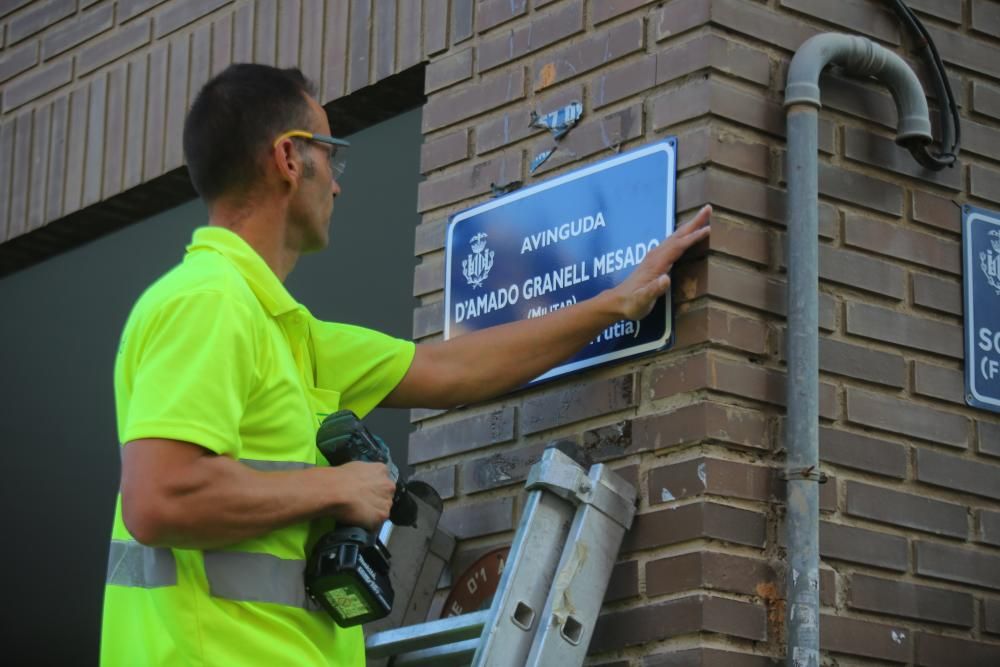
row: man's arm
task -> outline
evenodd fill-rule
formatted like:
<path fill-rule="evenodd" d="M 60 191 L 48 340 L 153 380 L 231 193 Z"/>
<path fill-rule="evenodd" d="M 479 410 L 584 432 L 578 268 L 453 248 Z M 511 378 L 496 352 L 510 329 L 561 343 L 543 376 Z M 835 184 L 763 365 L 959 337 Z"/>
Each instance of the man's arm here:
<path fill-rule="evenodd" d="M 663 243 L 651 251 L 640 265 L 619 285 L 585 301 L 540 317 L 511 323 L 478 331 L 438 343 L 417 345 L 413 362 L 405 377 L 381 404 L 387 407 L 430 407 L 443 408 L 484 400 L 520 386 L 572 356 L 609 325 L 619 320 L 638 320 L 648 315 L 657 299 L 669 289 L 669 270 L 688 248 L 708 236 L 711 207 L 707 205 L 688 223 L 680 227 Z"/>
<path fill-rule="evenodd" d="M 375 529 L 388 518 L 395 486 L 383 464 L 354 462 L 335 467 L 319 467 L 287 472 L 259 472 L 227 456 L 217 455 L 197 445 L 167 439 L 147 439 L 128 442 L 123 449 L 121 490 L 123 519 L 130 533 L 140 542 L 148 545 L 203 549 L 223 546 L 269 533 L 279 528 L 321 516 L 331 516 L 346 523 Z"/>

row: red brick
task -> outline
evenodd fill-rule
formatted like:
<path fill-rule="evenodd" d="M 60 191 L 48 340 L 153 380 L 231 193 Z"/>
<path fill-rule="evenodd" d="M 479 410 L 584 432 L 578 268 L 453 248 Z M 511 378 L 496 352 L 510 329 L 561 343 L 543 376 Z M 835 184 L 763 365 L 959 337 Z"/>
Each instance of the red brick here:
<path fill-rule="evenodd" d="M 767 177 L 769 168 L 770 148 L 764 143 L 749 143 L 734 135 L 715 126 L 698 128 L 680 136 L 678 140 L 678 170 L 682 171 L 691 167 L 707 164 L 719 164 L 754 176 Z M 718 235 L 719 222 L 727 222 L 718 216 L 713 216 L 711 241 L 715 241 Z M 752 254 L 746 258 L 764 264 L 769 264 L 769 257 L 762 262 L 760 257 Z M 757 233 L 766 239 L 766 235 L 762 230 Z"/>
<path fill-rule="evenodd" d="M 520 150 L 506 152 L 470 166 L 457 173 L 421 182 L 418 187 L 418 211 L 423 212 L 462 200 L 489 192 L 492 184 L 502 185 L 520 179 L 523 166 L 523 155 Z"/>
<path fill-rule="evenodd" d="M 535 13 L 532 17 L 531 23 L 511 30 L 506 34 L 502 34 L 480 41 L 477 53 L 477 72 L 483 72 L 515 60 L 544 47 L 561 41 L 583 30 L 583 0 L 571 0 L 558 4 L 554 10 L 546 13 Z"/>
<path fill-rule="evenodd" d="M 901 355 L 877 350 L 823 337 L 819 341 L 819 361 L 821 370 L 835 374 L 859 379 L 888 386 L 900 388 L 905 387 L 906 377 L 906 363 Z"/>
<path fill-rule="evenodd" d="M 819 171 L 819 190 L 820 194 L 895 216 L 902 216 L 902 190 L 898 185 L 836 166 L 820 163 L 818 167 Z"/>
<path fill-rule="evenodd" d="M 396 71 L 401 72 L 420 63 L 422 59 L 421 50 L 421 33 L 423 9 L 421 2 L 404 2 L 398 4 L 398 16 L 397 20 L 398 34 L 398 49 L 396 67 Z"/>
<path fill-rule="evenodd" d="M 118 15 L 119 21 L 123 23 L 164 2 L 164 0 L 120 0 L 118 4 Z"/>
<path fill-rule="evenodd" d="M 425 57 L 435 55 L 447 49 L 448 11 L 450 0 L 424 0 L 423 23 L 423 53 Z"/>
<path fill-rule="evenodd" d="M 23 234 L 27 231 L 27 212 L 28 206 L 27 197 L 29 185 L 29 170 L 25 168 L 14 168 L 13 173 L 10 194 L 10 207 L 7 230 L 7 238 L 14 238 Z M 29 109 L 18 114 L 14 123 L 13 142 L 13 165 L 29 165 L 31 158 L 31 140 L 33 121 L 33 111 Z"/>
<path fill-rule="evenodd" d="M 632 96 L 653 87 L 656 83 L 656 56 L 647 54 L 640 59 L 631 59 L 625 63 L 603 71 L 591 81 L 590 86 L 593 108 L 597 109 Z"/>
<path fill-rule="evenodd" d="M 866 254 L 820 244 L 818 250 L 820 264 L 819 269 L 819 276 L 821 280 L 858 289 L 897 300 L 902 300 L 906 294 L 906 273 L 903 268 Z M 783 268 L 787 266 L 787 237 L 782 236 L 782 250 L 780 257 L 780 263 Z"/>
<path fill-rule="evenodd" d="M 848 302 L 846 328 L 848 333 L 876 340 L 895 344 L 958 359 L 963 359 L 963 332 L 960 326 L 926 318 L 906 314 L 872 305 L 856 302 Z"/>
<path fill-rule="evenodd" d="M 940 399 L 964 406 L 964 377 L 962 371 L 925 363 L 921 361 L 913 362 L 914 370 L 914 392 L 920 395 Z"/>
<path fill-rule="evenodd" d="M 940 18 L 955 24 L 961 24 L 962 20 L 962 8 L 961 4 L 949 3 L 942 3 L 938 0 L 909 0 L 907 3 L 911 8 L 919 13 L 924 13 L 935 17 Z"/>
<path fill-rule="evenodd" d="M 930 234 L 880 222 L 848 213 L 845 220 L 844 240 L 848 245 L 874 252 L 896 260 L 905 260 L 957 275 L 961 274 L 961 247 L 959 243 Z"/>
<path fill-rule="evenodd" d="M 544 89 L 578 76 L 642 49 L 644 44 L 643 22 L 640 17 L 636 19 L 615 25 L 605 31 L 594 34 L 583 41 L 578 41 L 539 56 L 535 61 L 533 68 L 533 83 L 535 91 Z"/>
<path fill-rule="evenodd" d="M 233 15 L 233 29 L 232 62 L 247 62 L 253 59 L 253 50 L 255 41 L 254 34 L 254 5 L 249 4 L 236 7 Z M 327 25 L 337 18 L 337 12 L 334 8 L 327 16 Z M 343 53 L 342 45 L 347 42 L 343 41 L 336 41 L 338 52 Z M 345 3 L 335 3 L 335 6 L 341 6 L 346 7 Z M 323 103 L 329 101 L 330 97 L 323 97 Z M 327 44 L 332 47 L 332 43 L 328 36 Z"/>
<path fill-rule="evenodd" d="M 911 273 L 911 281 L 914 304 L 943 313 L 961 316 L 963 311 L 961 283 L 952 280 L 948 280 L 921 273 Z"/>
<path fill-rule="evenodd" d="M 0 242 L 11 238 L 8 231 L 10 195 L 12 186 L 11 178 L 14 171 L 11 167 L 13 162 L 15 121 L 10 120 L 0 125 Z"/>
<path fill-rule="evenodd" d="M 949 413 L 910 401 L 875 393 L 852 387 L 847 387 L 847 418 L 849 422 L 926 440 L 932 442 L 962 449 L 967 448 L 968 434 L 968 419 L 961 415 Z"/>
<path fill-rule="evenodd" d="M 495 73 L 486 77 L 476 86 L 431 96 L 424 108 L 423 115 L 423 128 L 424 134 L 523 98 L 525 94 L 524 87 L 524 71 L 521 66 L 508 70 Z"/>
<path fill-rule="evenodd" d="M 775 581 L 775 573 L 766 561 L 728 554 L 701 550 L 694 552 L 648 561 L 645 567 L 646 592 L 648 596 L 665 595 L 701 589 L 708 589 L 756 596 L 764 588 Z"/>
<path fill-rule="evenodd" d="M 709 168 L 678 180 L 678 211 L 691 210 L 711 202 L 718 213 L 723 209 L 728 209 L 741 216 L 749 216 L 777 224 L 784 227 L 786 223 L 785 202 L 786 192 L 760 182 Z M 839 222 L 837 210 L 829 204 L 821 202 L 819 206 L 819 237 L 831 239 L 836 238 Z"/>
<path fill-rule="evenodd" d="M 943 61 L 995 78 L 1000 78 L 1000 51 L 996 44 L 971 37 L 958 31 L 951 31 L 940 28 L 932 24 L 928 24 L 927 29 Z"/>
<path fill-rule="evenodd" d="M 444 307 L 444 301 L 438 301 L 433 303 L 418 307 L 414 309 L 413 318 L 413 338 L 416 340 L 443 333 Z"/>
<path fill-rule="evenodd" d="M 516 408 L 507 407 L 495 411 L 465 418 L 443 424 L 424 427 L 410 434 L 408 463 L 412 465 L 492 445 L 513 441 L 516 416 Z"/>
<path fill-rule="evenodd" d="M 980 542 L 996 546 L 1000 546 L 1000 512 L 996 512 L 987 510 L 978 510 L 976 513 L 976 522 L 977 526 L 975 539 Z"/>
<path fill-rule="evenodd" d="M 973 196 L 989 200 L 995 202 L 1000 202 L 1000 171 L 974 164 L 970 166 L 970 186 L 969 191 Z"/>
<path fill-rule="evenodd" d="M 514 501 L 513 497 L 501 497 L 482 502 L 459 505 L 452 505 L 445 508 L 440 524 L 442 528 L 461 540 L 509 531 L 514 527 L 513 515 Z"/>
<path fill-rule="evenodd" d="M 849 29 L 853 32 L 866 34 L 881 41 L 900 44 L 900 33 L 899 20 L 887 8 L 873 7 L 862 0 L 841 0 L 835 3 L 831 3 L 824 0 L 780 0 L 780 6 L 794 10 Z"/>
<path fill-rule="evenodd" d="M 45 212 L 46 222 L 62 217 L 62 208 L 63 192 L 66 175 L 66 161 L 69 108 L 69 95 L 62 95 L 53 101 L 52 110 L 52 133 L 50 143 L 50 152 L 48 160 L 47 186 Z M 6 196 L 0 186 L 0 200 L 6 200 Z M 0 229 L 4 228 L 4 216 L 0 214 Z"/>
<path fill-rule="evenodd" d="M 42 40 L 42 59 L 48 59 L 86 41 L 110 28 L 113 24 L 113 5 L 98 7 L 82 14 L 67 26 L 47 33 Z"/>
<path fill-rule="evenodd" d="M 68 59 L 62 59 L 41 67 L 36 68 L 6 84 L 3 90 L 3 112 L 7 113 L 70 82 L 72 78 L 72 61 Z"/>
<path fill-rule="evenodd" d="M 34 0 L 4 0 L 0 5 L 0 17 L 5 16 L 28 4 Z"/>
<path fill-rule="evenodd" d="M 633 373 L 606 379 L 574 382 L 525 398 L 521 410 L 521 435 L 527 435 L 582 420 L 634 407 L 638 402 L 636 377 Z"/>
<path fill-rule="evenodd" d="M 146 122 L 143 177 L 147 180 L 163 174 L 164 129 L 166 113 L 168 63 L 168 43 L 155 45 L 150 53 L 148 79 L 149 84 L 148 99 L 153 101 L 148 107 Z"/>
<path fill-rule="evenodd" d="M 426 68 L 425 81 L 425 93 L 431 93 L 471 78 L 472 74 L 473 48 L 468 48 L 461 51 L 447 55 L 430 63 Z"/>
<path fill-rule="evenodd" d="M 658 450 L 679 445 L 700 442 L 717 442 L 730 446 L 763 449 L 770 449 L 771 430 L 768 418 L 758 411 L 740 407 L 711 402 L 699 402 L 673 410 L 665 414 L 642 417 L 633 422 L 630 445 L 635 446 L 637 451 Z"/>
<path fill-rule="evenodd" d="M 962 151 L 976 154 L 993 160 L 1000 152 L 1000 129 L 994 126 L 986 125 L 969 120 L 962 120 Z M 949 171 L 958 171 L 958 169 L 950 169 Z"/>
<path fill-rule="evenodd" d="M 513 450 L 506 448 L 491 455 L 464 462 L 461 466 L 461 486 L 463 494 L 467 495 L 515 484 L 522 484 L 527 477 L 532 466 L 540 460 L 546 447 L 546 442 Z"/>
<path fill-rule="evenodd" d="M 770 80 L 770 63 L 768 55 L 764 52 L 738 43 L 713 33 L 705 33 L 683 42 L 670 42 L 670 48 L 659 53 L 656 68 L 656 85 L 663 84 L 705 69 L 715 70 L 766 87 Z M 760 106 L 765 106 L 772 112 L 770 105 L 765 105 L 762 100 Z"/>
<path fill-rule="evenodd" d="M 915 571 L 918 575 L 1000 590 L 1000 556 L 987 552 L 978 551 L 937 543 L 917 541 L 915 547 L 916 564 Z"/>
<path fill-rule="evenodd" d="M 976 460 L 947 455 L 930 449 L 918 448 L 916 452 L 917 479 L 922 482 L 958 491 L 977 495 L 1000 501 L 1000 467 Z"/>
<path fill-rule="evenodd" d="M 806 40 L 820 31 L 787 14 L 780 14 L 764 6 L 739 0 L 718 0 L 708 4 L 701 0 L 676 0 L 666 4 L 655 19 L 657 39 L 679 34 L 688 29 L 708 23 L 721 26 L 793 52 Z"/>
<path fill-rule="evenodd" d="M 164 169 L 168 171 L 181 166 L 183 162 L 183 122 L 188 108 L 187 91 L 190 72 L 190 35 L 182 35 L 170 42 L 170 51 L 167 96 L 166 123 L 164 143 Z"/>
<path fill-rule="evenodd" d="M 976 432 L 977 452 L 989 456 L 1000 457 L 1000 423 L 993 423 L 982 421 L 977 421 L 976 428 Z"/>
<path fill-rule="evenodd" d="M 81 200 L 86 142 L 78 139 L 87 135 L 87 111 L 89 103 L 89 86 L 82 86 L 71 91 L 69 105 L 69 123 L 67 136 L 74 138 L 68 142 L 67 152 L 65 189 L 63 196 L 63 214 L 79 210 Z"/>
<path fill-rule="evenodd" d="M 28 70 L 33 67 L 39 62 L 38 51 L 38 43 L 34 41 L 12 49 L 5 49 L 0 58 L 0 83 Z"/>
<path fill-rule="evenodd" d="M 983 624 L 982 622 L 983 631 L 995 635 L 1000 635 L 1000 598 L 994 598 L 983 600 Z"/>
<path fill-rule="evenodd" d="M 43 225 L 45 221 L 45 214 L 46 170 L 48 158 L 51 129 L 51 103 L 35 110 L 35 116 L 32 130 L 31 143 L 32 158 L 29 163 L 30 167 L 30 190 L 27 194 L 27 222 L 26 231 L 31 231 Z"/>
<path fill-rule="evenodd" d="M 230 0 L 173 0 L 164 10 L 154 17 L 154 38 L 158 39 L 191 23 L 208 14 L 222 6 L 230 3 Z"/>
<path fill-rule="evenodd" d="M 952 200 L 943 198 L 914 189 L 912 197 L 913 220 L 943 230 L 958 234 L 961 229 L 961 208 Z"/>
<path fill-rule="evenodd" d="M 768 326 L 762 321 L 713 307 L 696 308 L 678 316 L 675 324 L 676 348 L 698 345 L 707 342 L 718 347 L 726 347 L 756 355 L 765 355 L 767 351 Z M 713 235 L 717 229 L 713 221 Z"/>
<path fill-rule="evenodd" d="M 123 62 L 115 65 L 111 68 L 108 78 L 108 95 L 106 121 L 105 152 L 102 193 L 102 199 L 107 199 L 122 191 L 123 156 L 126 102 L 127 64 Z"/>
<path fill-rule="evenodd" d="M 961 169 L 947 169 L 939 171 L 933 171 L 918 164 L 908 150 L 898 145 L 891 139 L 855 127 L 844 127 L 844 151 L 847 158 L 892 171 L 901 175 L 919 178 L 953 190 L 960 191 L 963 185 L 963 173 Z M 966 142 L 965 132 L 966 128 L 963 122 L 963 147 Z"/>
<path fill-rule="evenodd" d="M 736 267 L 711 257 L 706 262 L 698 263 L 697 270 L 685 271 L 676 266 L 674 270 L 674 303 L 690 301 L 707 294 L 741 306 L 749 307 L 782 316 L 787 312 L 786 282 L 770 278 L 765 274 Z M 821 329 L 829 331 L 836 327 L 836 302 L 828 295 L 822 293 L 819 297 L 819 324 Z"/>
<path fill-rule="evenodd" d="M 190 72 L 187 96 L 192 102 L 197 94 L 207 82 L 210 76 L 211 62 L 211 24 L 203 23 L 193 29 L 191 36 L 190 57 Z M 298 58 L 287 66 L 299 66 Z M 296 37 L 294 44 L 299 47 L 300 39 Z M 296 5 L 289 4 L 282 7 L 291 7 Z"/>
<path fill-rule="evenodd" d="M 8 44 L 14 44 L 62 20 L 75 13 L 76 9 L 75 3 L 64 0 L 49 0 L 45 2 L 34 2 L 34 6 L 11 19 L 7 27 L 7 38 Z"/>
<path fill-rule="evenodd" d="M 714 540 L 762 548 L 766 538 L 765 516 L 759 513 L 709 502 L 697 502 L 692 504 L 637 515 L 631 528 L 626 534 L 622 547 L 622 554 L 700 539 Z"/>
<path fill-rule="evenodd" d="M 348 17 L 350 5 L 345 2 L 327 3 L 324 28 L 323 49 L 323 80 L 321 101 L 325 103 L 340 97 L 346 92 L 347 64 L 348 49 L 344 47 L 348 42 L 348 32 L 350 23 Z"/>
<path fill-rule="evenodd" d="M 974 619 L 973 608 L 974 600 L 970 594 L 944 589 L 917 585 L 907 582 L 879 578 L 857 573 L 851 576 L 848 604 L 853 609 L 969 628 L 973 627 Z"/>
<path fill-rule="evenodd" d="M 453 46 L 471 37 L 473 33 L 474 13 L 474 0 L 451 0 L 451 43 Z"/>
<path fill-rule="evenodd" d="M 285 68 L 299 65 L 299 50 L 301 46 L 300 30 L 302 22 L 301 0 L 290 0 L 280 3 L 277 14 L 277 21 L 275 29 L 277 54 L 275 63 L 278 67 Z"/>
<path fill-rule="evenodd" d="M 901 537 L 850 526 L 821 521 L 820 526 L 820 554 L 825 559 L 842 560 L 902 572 L 907 571 L 909 559 L 907 539 Z"/>
<path fill-rule="evenodd" d="M 973 0 L 971 4 L 971 27 L 973 31 L 979 32 L 991 38 L 997 38 L 1000 34 L 1000 7 L 995 3 L 982 0 Z"/>
<path fill-rule="evenodd" d="M 710 114 L 781 137 L 785 136 L 785 117 L 780 104 L 766 100 L 761 96 L 713 78 L 700 78 L 653 98 L 653 127 L 657 130 L 668 128 L 695 118 Z"/>
<path fill-rule="evenodd" d="M 916 646 L 916 665 L 923 667 L 983 667 L 990 665 L 1000 664 L 1000 644 L 990 644 L 937 635 L 933 635 L 923 632 L 918 632 Z"/>
<path fill-rule="evenodd" d="M 899 626 L 892 626 L 874 623 L 866 619 L 859 619 L 828 615 L 820 615 L 820 650 L 859 656 L 900 663 L 909 662 L 912 651 L 912 637 L 909 629 Z"/>
<path fill-rule="evenodd" d="M 615 602 L 639 596 L 638 561 L 628 561 L 624 563 L 617 563 L 612 570 L 604 598 L 604 603 Z"/>
<path fill-rule="evenodd" d="M 821 460 L 854 469 L 901 479 L 905 478 L 907 467 L 907 451 L 905 447 L 890 441 L 874 438 L 869 435 L 854 433 L 821 426 L 819 433 L 820 456 Z"/>
<path fill-rule="evenodd" d="M 103 73 L 91 80 L 90 89 L 87 131 L 86 136 L 87 147 L 84 168 L 82 206 L 86 207 L 97 202 L 101 199 L 102 166 L 104 161 L 105 152 L 109 147 L 105 140 L 105 119 L 107 108 L 107 75 Z"/>
<path fill-rule="evenodd" d="M 754 364 L 722 358 L 710 353 L 702 353 L 670 365 L 654 369 L 651 381 L 652 396 L 653 400 L 680 393 L 706 389 L 753 399 L 776 405 L 785 405 L 786 395 L 785 373 L 776 369 L 767 369 Z M 836 388 L 829 383 L 820 383 L 819 411 L 821 416 L 828 419 L 835 419 L 839 411 Z"/>
<path fill-rule="evenodd" d="M 768 467 L 749 465 L 745 463 L 707 458 L 698 458 L 651 469 L 648 473 L 648 495 L 650 506 L 697 496 L 710 495 L 762 501 L 774 500 L 778 494 L 774 469 Z"/>
<path fill-rule="evenodd" d="M 415 234 L 415 248 L 414 255 L 420 255 L 427 254 L 444 248 L 445 235 L 448 224 L 447 219 L 442 218 L 420 224 L 416 227 Z"/>
<path fill-rule="evenodd" d="M 602 2 L 594 3 L 591 8 L 591 18 L 594 26 L 654 2 L 656 0 L 603 0 Z"/>
<path fill-rule="evenodd" d="M 648 604 L 637 608 L 607 613 L 598 618 L 589 651 L 598 653 L 661 640 L 680 635 L 701 632 L 714 632 L 754 640 L 766 639 L 766 614 L 763 607 L 733 600 L 700 595 L 686 597 L 655 604 Z"/>
<path fill-rule="evenodd" d="M 468 130 L 463 129 L 425 141 L 421 148 L 421 173 L 425 174 L 465 159 L 469 156 L 469 147 Z"/>
<path fill-rule="evenodd" d="M 394 0 L 375 0 L 374 35 L 374 45 L 372 51 L 372 57 L 374 61 L 374 81 L 381 81 L 395 72 L 396 40 L 398 31 L 397 18 L 397 11 L 398 3 Z"/>
<path fill-rule="evenodd" d="M 527 0 L 479 0 L 476 12 L 475 21 L 476 32 L 482 33 L 526 13 L 527 9 Z"/>
<path fill-rule="evenodd" d="M 977 112 L 984 114 L 996 119 L 1000 119 L 1000 88 L 993 85 L 977 81 L 973 82 L 972 93 L 972 109 Z"/>
<path fill-rule="evenodd" d="M 455 497 L 455 466 L 446 466 L 446 467 L 430 470 L 420 470 L 409 477 L 409 481 L 422 481 L 430 485 L 440 496 L 444 500 Z"/>
<path fill-rule="evenodd" d="M 849 480 L 846 485 L 848 515 L 859 517 L 902 527 L 912 528 L 934 534 L 964 539 L 968 536 L 967 517 L 968 510 L 964 506 L 866 484 Z"/>
<path fill-rule="evenodd" d="M 112 31 L 111 35 L 81 50 L 76 57 L 76 75 L 80 76 L 93 71 L 114 60 L 118 59 L 150 42 L 150 23 L 148 18 L 134 22 L 126 27 Z"/>

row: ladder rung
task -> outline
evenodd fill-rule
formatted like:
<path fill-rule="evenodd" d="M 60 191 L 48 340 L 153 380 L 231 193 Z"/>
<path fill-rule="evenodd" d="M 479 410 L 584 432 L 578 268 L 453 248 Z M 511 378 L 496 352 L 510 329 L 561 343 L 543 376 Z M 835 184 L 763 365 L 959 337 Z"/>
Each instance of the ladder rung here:
<path fill-rule="evenodd" d="M 398 655 L 392 663 L 392 667 L 465 667 L 470 664 L 481 639 L 477 637 L 464 641 Z"/>
<path fill-rule="evenodd" d="M 371 635 L 366 642 L 367 657 L 373 659 L 414 652 L 431 647 L 440 647 L 444 645 L 473 640 L 477 643 L 482 633 L 483 627 L 488 618 L 489 609 L 443 619 L 381 632 Z"/>

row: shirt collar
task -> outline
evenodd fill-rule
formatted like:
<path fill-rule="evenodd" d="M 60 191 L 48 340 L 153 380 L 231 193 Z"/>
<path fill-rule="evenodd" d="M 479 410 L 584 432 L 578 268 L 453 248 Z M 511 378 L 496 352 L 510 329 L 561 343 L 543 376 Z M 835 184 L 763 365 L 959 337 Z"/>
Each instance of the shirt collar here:
<path fill-rule="evenodd" d="M 195 229 L 191 244 L 186 248 L 188 255 L 198 251 L 209 250 L 217 252 L 231 262 L 241 274 L 266 310 L 275 317 L 301 308 L 263 259 L 242 237 L 226 228 L 215 226 L 209 226 Z"/>

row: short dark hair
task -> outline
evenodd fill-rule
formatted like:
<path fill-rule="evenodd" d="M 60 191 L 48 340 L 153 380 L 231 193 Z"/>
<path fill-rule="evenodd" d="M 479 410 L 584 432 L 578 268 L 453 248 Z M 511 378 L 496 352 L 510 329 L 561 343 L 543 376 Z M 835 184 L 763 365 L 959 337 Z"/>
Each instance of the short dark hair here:
<path fill-rule="evenodd" d="M 309 129 L 310 109 L 306 96 L 315 96 L 315 88 L 297 68 L 281 69 L 264 65 L 243 63 L 231 65 L 204 85 L 196 96 L 184 123 L 183 146 L 190 177 L 196 191 L 209 204 L 221 195 L 245 192 L 263 173 L 259 160 L 261 153 L 280 133 L 293 129 Z"/>

